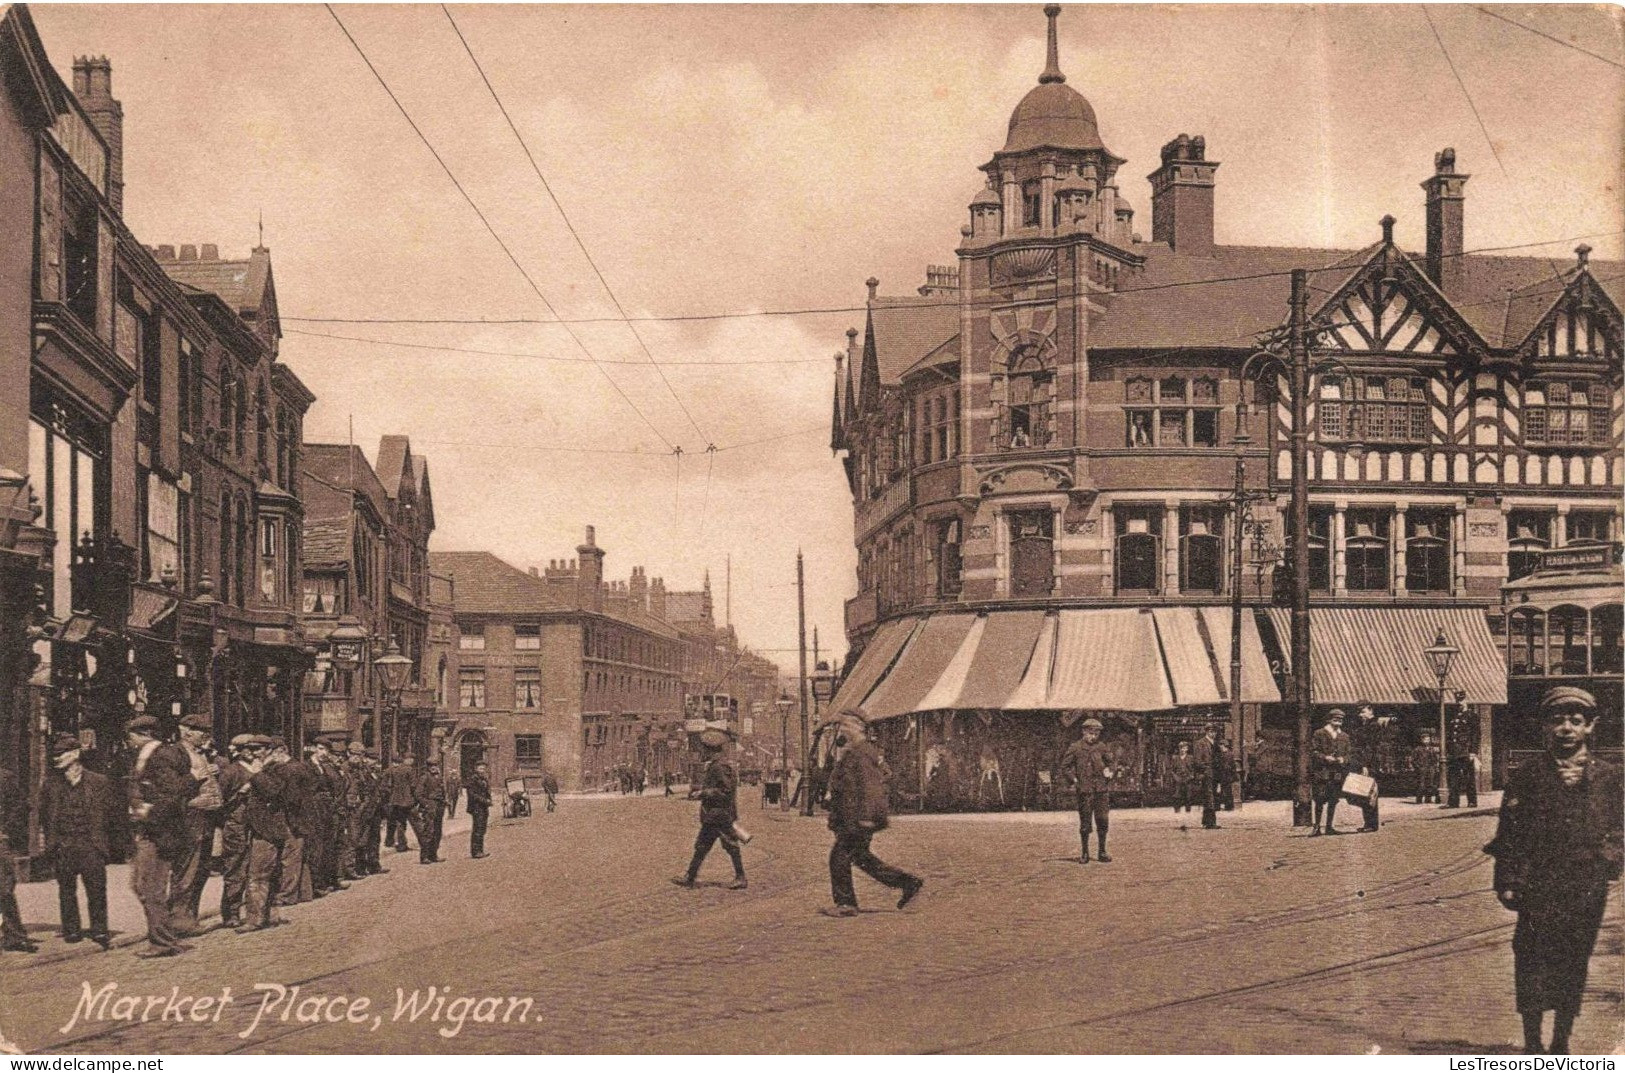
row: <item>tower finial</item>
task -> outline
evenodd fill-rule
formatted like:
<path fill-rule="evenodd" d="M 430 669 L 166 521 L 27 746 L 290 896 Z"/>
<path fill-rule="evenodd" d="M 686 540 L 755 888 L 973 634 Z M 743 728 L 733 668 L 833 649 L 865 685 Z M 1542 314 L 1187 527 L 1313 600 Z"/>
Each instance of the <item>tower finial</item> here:
<path fill-rule="evenodd" d="M 1066 78 L 1059 68 L 1058 55 L 1057 20 L 1061 9 L 1059 5 L 1051 3 L 1043 9 L 1048 21 L 1047 40 L 1047 65 L 1039 80 L 1040 84 L 1064 83 Z"/>

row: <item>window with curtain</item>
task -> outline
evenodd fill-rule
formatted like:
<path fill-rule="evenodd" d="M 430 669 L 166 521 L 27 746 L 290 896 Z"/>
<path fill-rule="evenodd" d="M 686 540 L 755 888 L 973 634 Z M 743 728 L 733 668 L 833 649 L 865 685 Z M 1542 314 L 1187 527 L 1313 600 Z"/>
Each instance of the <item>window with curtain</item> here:
<path fill-rule="evenodd" d="M 303 612 L 307 614 L 333 615 L 342 613 L 342 584 L 338 577 L 330 575 L 307 575 L 303 582 Z"/>
<path fill-rule="evenodd" d="M 485 671 L 480 668 L 459 668 L 459 707 L 466 709 L 483 709 L 486 705 L 486 690 Z"/>
<path fill-rule="evenodd" d="M 514 671 L 515 708 L 519 710 L 538 710 L 541 706 L 541 678 L 539 670 L 532 668 L 519 668 Z"/>
<path fill-rule="evenodd" d="M 1388 591 L 1390 587 L 1392 550 L 1391 543 L 1391 513 L 1387 510 L 1361 510 L 1348 510 L 1345 516 L 1345 548 L 1346 588 L 1352 592 L 1364 591 L 1371 592 Z"/>
<path fill-rule="evenodd" d="M 1452 587 L 1451 525 L 1454 514 L 1447 509 L 1428 509 L 1412 508 L 1406 514 L 1406 590 L 1412 592 L 1448 593 Z"/>

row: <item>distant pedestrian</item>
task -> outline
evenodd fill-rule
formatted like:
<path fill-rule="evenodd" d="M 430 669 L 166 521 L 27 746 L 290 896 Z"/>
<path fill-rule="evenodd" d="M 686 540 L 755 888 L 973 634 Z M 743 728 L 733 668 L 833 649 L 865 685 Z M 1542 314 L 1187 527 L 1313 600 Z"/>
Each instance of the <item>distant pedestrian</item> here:
<path fill-rule="evenodd" d="M 384 841 L 398 852 L 407 852 L 407 831 L 414 806 L 417 777 L 412 755 L 406 752 L 385 772 L 387 825 Z"/>
<path fill-rule="evenodd" d="M 448 769 L 445 776 L 445 789 L 447 808 L 446 814 L 448 818 L 454 817 L 459 796 L 463 789 L 460 773 L 457 769 Z"/>
<path fill-rule="evenodd" d="M 1235 807 L 1235 793 L 1236 785 L 1239 780 L 1238 763 L 1230 742 L 1221 738 L 1218 743 L 1218 747 L 1214 762 L 1215 805 L 1217 810 L 1232 811 Z"/>
<path fill-rule="evenodd" d="M 880 751 L 868 740 L 866 720 L 860 708 L 842 711 L 835 732 L 835 747 L 838 753 L 829 786 L 829 827 L 836 837 L 828 860 L 834 907 L 827 914 L 842 917 L 858 916 L 859 908 L 852 873 L 854 865 L 882 885 L 901 891 L 897 907 L 905 908 L 923 888 L 925 880 L 887 864 L 875 856 L 870 846 L 874 836 L 889 825 L 889 772 Z"/>
<path fill-rule="evenodd" d="M 551 813 L 556 810 L 559 787 L 557 779 L 550 770 L 543 774 L 541 782 L 546 801 L 546 811 Z"/>
<path fill-rule="evenodd" d="M 1509 779 L 1502 801 L 1497 834 L 1485 848 L 1495 859 L 1493 886 L 1501 903 L 1519 915 L 1513 938 L 1516 1004 L 1522 1019 L 1526 1053 L 1568 1054 L 1570 1034 L 1582 1002 L 1589 964 L 1606 906 L 1609 882 L 1620 878 L 1625 839 L 1620 770 L 1588 751 L 1598 709 L 1591 693 L 1568 685 L 1547 690 L 1538 707 L 1546 738 L 1546 752 L 1520 766 Z M 1542 1049 L 1542 1020 L 1547 1009 L 1554 1013 L 1550 1045 Z"/>
<path fill-rule="evenodd" d="M 18 784 L 4 767 L 0 767 L 0 950 L 30 953 L 37 953 L 38 947 L 28 937 L 15 893 L 17 879 L 15 859 L 12 854 L 7 831 L 23 829 L 28 800 Z"/>
<path fill-rule="evenodd" d="M 734 878 L 728 889 L 746 890 L 747 880 L 739 842 L 733 830 L 737 818 L 737 799 L 738 777 L 732 765 L 724 758 L 724 749 L 732 738 L 723 730 L 707 729 L 699 735 L 706 762 L 705 773 L 700 787 L 691 790 L 689 797 L 700 800 L 700 831 L 696 839 L 690 864 L 684 876 L 674 878 L 672 882 L 685 887 L 694 887 L 703 862 L 714 844 L 720 841 L 733 866 Z"/>
<path fill-rule="evenodd" d="M 1192 805 L 1193 762 L 1190 753 L 1190 744 L 1186 741 L 1180 741 L 1170 762 L 1170 777 L 1174 787 L 1175 797 L 1173 809 L 1176 814 L 1181 811 L 1190 812 Z"/>
<path fill-rule="evenodd" d="M 1446 807 L 1458 808 L 1464 796 L 1468 807 L 1476 808 L 1478 803 L 1477 790 L 1478 762 L 1476 752 L 1476 731 L 1474 716 L 1459 704 L 1458 709 L 1451 718 L 1447 727 L 1448 740 L 1445 744 L 1447 756 L 1448 796 Z"/>
<path fill-rule="evenodd" d="M 281 739 L 255 735 L 245 743 L 242 752 L 244 765 L 250 774 L 249 800 L 242 817 L 250 839 L 249 858 L 242 910 L 242 920 L 235 931 L 248 934 L 283 922 L 274 915 L 283 867 L 290 866 L 296 876 L 301 866 L 298 852 L 289 853 L 289 844 L 296 840 L 287 822 L 289 782 L 288 755 Z"/>
<path fill-rule="evenodd" d="M 1195 742 L 1192 752 L 1192 764 L 1194 785 L 1201 798 L 1202 808 L 1201 822 L 1204 829 L 1218 829 L 1215 773 L 1217 757 L 1217 728 L 1211 725 L 1204 728 L 1204 735 Z"/>
<path fill-rule="evenodd" d="M 1311 757 L 1314 798 L 1312 835 L 1334 835 L 1339 833 L 1334 826 L 1335 811 L 1341 794 L 1343 781 L 1348 772 L 1351 744 L 1348 736 L 1342 729 L 1345 712 L 1335 707 L 1328 714 L 1326 723 L 1314 733 L 1311 743 Z M 1324 811 L 1324 831 L 1321 824 Z"/>
<path fill-rule="evenodd" d="M 1098 860 L 1102 863 L 1112 862 L 1106 847 L 1109 825 L 1111 783 L 1116 774 L 1109 748 L 1101 741 L 1102 723 L 1097 719 L 1089 718 L 1082 721 L 1080 738 L 1064 754 L 1058 766 L 1059 772 L 1075 786 L 1081 845 L 1080 863 L 1090 863 L 1090 842 L 1091 824 L 1097 832 Z"/>
<path fill-rule="evenodd" d="M 467 795 L 466 811 L 472 822 L 470 845 L 471 857 L 477 859 L 489 856 L 484 847 L 484 843 L 492 801 L 492 796 L 488 775 L 488 764 L 481 762 L 476 764 L 473 772 L 464 789 Z"/>
<path fill-rule="evenodd" d="M 81 760 L 80 741 L 72 735 L 61 735 L 51 745 L 53 772 L 42 787 L 41 813 L 45 853 L 51 860 L 58 887 L 62 939 L 70 943 L 81 942 L 85 936 L 79 911 L 78 888 L 82 882 L 88 911 L 90 938 L 105 950 L 111 943 L 108 915 L 106 868 L 110 850 L 109 833 L 116 805 L 112 783 L 103 775 L 86 769 Z"/>
<path fill-rule="evenodd" d="M 130 817 L 135 830 L 135 852 L 131 864 L 131 885 L 145 912 L 149 948 L 137 956 L 154 958 L 175 956 L 192 948 L 176 935 L 169 908 L 173 864 L 187 855 L 189 838 L 185 808 L 196 792 L 189 754 L 179 745 L 162 743 L 158 738 L 158 720 L 150 715 L 140 715 L 126 722 L 127 743 L 135 755 L 130 786 Z"/>
<path fill-rule="evenodd" d="M 1415 803 L 1440 803 L 1439 790 L 1441 760 L 1438 748 L 1434 745 L 1430 734 L 1424 733 L 1419 744 L 1411 750 L 1411 765 L 1417 779 Z"/>
<path fill-rule="evenodd" d="M 663 797 L 669 797 L 674 796 L 673 791 L 673 777 L 672 772 L 668 771 L 663 774 L 662 780 L 664 787 Z"/>
<path fill-rule="evenodd" d="M 639 796 L 644 795 L 648 779 L 648 774 L 646 769 L 640 768 L 636 775 L 636 791 Z"/>
<path fill-rule="evenodd" d="M 444 859 L 439 856 L 445 810 L 445 785 L 437 763 L 430 762 L 418 783 L 413 814 L 413 827 L 419 843 L 420 863 L 425 864 L 439 863 Z"/>

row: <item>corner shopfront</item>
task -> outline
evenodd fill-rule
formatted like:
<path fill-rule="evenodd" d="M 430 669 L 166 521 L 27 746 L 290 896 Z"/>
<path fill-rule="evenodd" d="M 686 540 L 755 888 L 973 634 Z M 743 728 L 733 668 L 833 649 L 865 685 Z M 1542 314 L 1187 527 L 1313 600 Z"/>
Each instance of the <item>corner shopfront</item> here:
<path fill-rule="evenodd" d="M 1230 723 L 1230 611 L 1221 607 L 1170 607 L 1151 609 L 1118 608 L 935 613 L 892 620 L 878 630 L 836 695 L 831 710 L 862 706 L 894 771 L 893 790 L 899 808 L 938 811 L 1059 807 L 1067 802 L 1056 775 L 1060 757 L 1079 734 L 1078 723 L 1091 716 L 1104 724 L 1103 738 L 1124 775 L 1118 791 L 1125 803 L 1169 801 L 1173 792 L 1168 763 L 1179 741 L 1198 737 L 1209 722 Z M 1230 740 L 1245 743 L 1253 735 L 1261 706 L 1280 701 L 1252 612 L 1246 612 L 1241 635 L 1243 726 L 1228 729 Z"/>

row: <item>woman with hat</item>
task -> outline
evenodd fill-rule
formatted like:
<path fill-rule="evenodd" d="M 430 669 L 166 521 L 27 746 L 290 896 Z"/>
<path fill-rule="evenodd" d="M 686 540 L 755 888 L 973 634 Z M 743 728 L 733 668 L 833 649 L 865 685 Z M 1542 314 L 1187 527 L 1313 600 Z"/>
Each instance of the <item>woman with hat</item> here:
<path fill-rule="evenodd" d="M 705 858 L 715 843 L 720 842 L 733 864 L 734 878 L 728 889 L 746 890 L 747 882 L 739 842 L 732 830 L 737 817 L 737 775 L 724 756 L 724 750 L 731 739 L 727 732 L 714 727 L 700 732 L 699 739 L 706 756 L 706 768 L 700 787 L 691 791 L 689 797 L 700 799 L 700 830 L 695 842 L 693 855 L 686 874 L 671 881 L 682 887 L 693 887 Z"/>
<path fill-rule="evenodd" d="M 83 766 L 79 741 L 74 735 L 59 735 L 51 744 L 52 773 L 42 788 L 41 813 L 45 852 L 52 862 L 58 887 L 60 919 L 64 941 L 74 944 L 83 940 L 78 898 L 78 885 L 84 886 L 92 940 L 106 950 L 111 942 L 108 920 L 106 867 L 109 854 L 109 834 L 115 801 L 110 779 Z"/>
<path fill-rule="evenodd" d="M 1519 914 L 1513 941 L 1516 998 L 1528 1053 L 1567 1054 L 1570 1034 L 1581 1004 L 1590 960 L 1605 909 L 1609 882 L 1620 878 L 1625 846 L 1625 802 L 1619 769 L 1590 754 L 1588 745 L 1596 720 L 1596 700 L 1589 692 L 1569 685 L 1547 690 L 1538 709 L 1546 734 L 1546 752 L 1514 771 L 1504 793 L 1496 836 L 1484 849 L 1495 858 L 1493 887 L 1501 904 Z M 1542 1048 L 1542 1022 L 1546 1009 L 1554 1012 L 1550 1046 Z"/>

